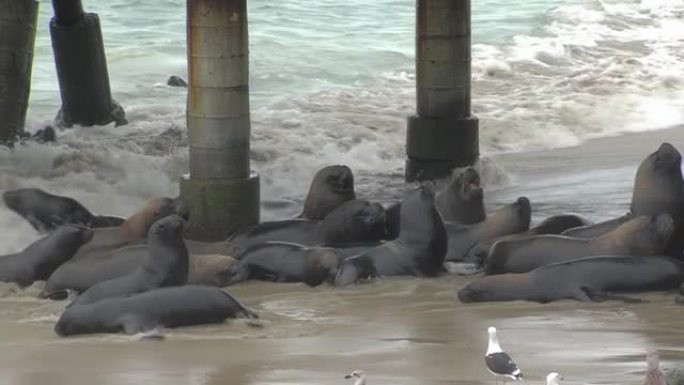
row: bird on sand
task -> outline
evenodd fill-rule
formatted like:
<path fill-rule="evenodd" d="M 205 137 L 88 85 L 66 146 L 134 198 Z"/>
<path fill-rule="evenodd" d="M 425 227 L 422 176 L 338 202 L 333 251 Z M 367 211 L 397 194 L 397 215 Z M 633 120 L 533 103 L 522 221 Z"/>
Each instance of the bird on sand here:
<path fill-rule="evenodd" d="M 509 355 L 502 351 L 498 341 L 496 329 L 494 326 L 488 328 L 489 339 L 488 346 L 485 356 L 485 363 L 488 371 L 494 375 L 498 384 L 498 379 L 502 379 L 505 385 L 507 379 L 517 381 L 523 378 L 523 375 L 521 371 L 513 361 Z"/>
<path fill-rule="evenodd" d="M 660 368 L 659 356 L 656 351 L 652 351 L 647 354 L 646 358 L 648 367 L 645 380 L 643 385 L 667 385 L 664 373 Z"/>
<path fill-rule="evenodd" d="M 366 382 L 367 378 L 365 374 L 362 370 L 356 370 L 351 373 L 346 375 L 344 378 L 347 379 L 355 379 L 354 385 L 366 385 Z"/>
<path fill-rule="evenodd" d="M 559 385 L 559 380 L 563 380 L 563 378 L 559 373 L 555 372 L 552 372 L 547 375 L 546 382 L 547 385 Z"/>

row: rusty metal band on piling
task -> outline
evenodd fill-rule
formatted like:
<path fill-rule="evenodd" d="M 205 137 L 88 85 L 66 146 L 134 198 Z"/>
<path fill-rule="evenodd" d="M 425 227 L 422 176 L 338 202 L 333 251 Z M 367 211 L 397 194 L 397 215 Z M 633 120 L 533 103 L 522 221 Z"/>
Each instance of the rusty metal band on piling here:
<path fill-rule="evenodd" d="M 188 51 L 189 81 L 187 113 L 188 134 L 190 149 L 190 172 L 192 178 L 247 178 L 249 174 L 250 125 L 248 84 L 249 76 L 246 0 L 188 0 Z"/>

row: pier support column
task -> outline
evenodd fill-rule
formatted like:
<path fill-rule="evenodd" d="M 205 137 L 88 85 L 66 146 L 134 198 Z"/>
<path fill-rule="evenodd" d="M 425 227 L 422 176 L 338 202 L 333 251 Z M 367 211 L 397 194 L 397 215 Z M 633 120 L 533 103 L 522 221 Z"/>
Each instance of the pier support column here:
<path fill-rule="evenodd" d="M 250 131 L 248 29 L 246 0 L 187 0 L 187 47 L 189 80 L 188 84 L 187 117 L 190 174 L 182 178 L 180 184 L 181 194 L 189 204 L 190 216 L 187 236 L 192 239 L 212 241 L 224 239 L 237 229 L 258 223 L 260 206 L 259 176 L 250 171 Z"/>
<path fill-rule="evenodd" d="M 23 133 L 30 91 L 34 44 L 39 3 L 33 0 L 0 0 L 0 143 L 11 145 Z"/>
<path fill-rule="evenodd" d="M 408 118 L 406 177 L 406 181 L 433 179 L 447 177 L 454 168 L 473 164 L 479 156 L 478 119 L 471 114 L 471 43 L 470 0 L 417 0 L 416 39 L 416 60 L 417 114 Z"/>
<path fill-rule="evenodd" d="M 62 106 L 55 120 L 55 124 L 60 127 L 70 127 L 76 123 L 83 126 L 104 125 L 114 122 L 117 126 L 126 124 L 125 114 L 122 108 L 111 96 L 108 72 L 100 24 L 97 14 L 84 12 L 80 0 L 52 0 L 54 15 L 50 22 L 50 29 L 53 51 L 60 88 L 62 102 Z"/>

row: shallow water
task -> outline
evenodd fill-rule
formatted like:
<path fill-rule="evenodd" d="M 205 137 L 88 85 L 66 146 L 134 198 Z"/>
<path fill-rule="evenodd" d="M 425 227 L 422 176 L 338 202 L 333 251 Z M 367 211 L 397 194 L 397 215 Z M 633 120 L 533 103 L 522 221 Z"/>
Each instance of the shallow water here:
<path fill-rule="evenodd" d="M 528 384 L 543 384 L 546 373 L 558 370 L 569 384 L 641 384 L 645 368 L 644 353 L 657 348 L 665 364 L 684 359 L 684 333 L 681 328 L 682 307 L 673 303 L 674 293 L 654 293 L 639 295 L 650 303 L 628 305 L 616 302 L 593 304 L 564 301 L 543 305 L 521 302 L 462 305 L 454 296 L 471 278 L 453 276 L 436 279 L 390 279 L 347 289 L 309 288 L 303 285 L 249 282 L 227 289 L 261 316 L 257 327 L 242 319 L 219 325 L 165 331 L 166 341 L 141 341 L 127 335 L 95 336 L 61 339 L 51 330 L 65 303 L 36 300 L 41 284 L 20 292 L 11 285 L 0 286 L 0 384 L 146 384 L 345 384 L 344 375 L 358 368 L 369 373 L 369 384 L 493 384 L 493 379 L 482 364 L 487 341 L 486 328 L 491 325 L 498 327 L 501 344 L 520 366 Z M 636 165 L 663 140 L 682 143 L 684 129 L 676 129 L 591 141 L 580 147 L 544 152 L 498 156 L 484 169 L 488 208 L 492 208 L 526 194 L 532 200 L 536 221 L 554 213 L 577 212 L 597 220 L 622 214 L 628 207 Z M 491 177 L 493 164 L 508 171 L 506 183 Z"/>

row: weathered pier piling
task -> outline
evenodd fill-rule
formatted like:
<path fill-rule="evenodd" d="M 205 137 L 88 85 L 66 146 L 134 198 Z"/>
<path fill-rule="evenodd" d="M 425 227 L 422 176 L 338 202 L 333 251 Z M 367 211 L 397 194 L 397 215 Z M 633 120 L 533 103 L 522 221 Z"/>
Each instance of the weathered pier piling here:
<path fill-rule="evenodd" d="M 470 0 L 417 0 L 416 37 L 416 68 L 417 114 L 408 118 L 407 135 L 407 144 L 406 181 L 442 178 L 446 176 L 455 168 L 473 164 L 479 156 L 479 125 L 477 117 L 471 115 L 471 27 Z"/>
<path fill-rule="evenodd" d="M 124 111 L 120 105 L 112 99 L 102 34 L 98 15 L 93 13 L 85 13 L 80 0 L 53 0 L 54 17 L 50 21 L 50 30 L 54 56 L 61 94 L 62 106 L 55 120 L 55 124 L 60 127 L 70 127 L 76 123 L 83 126 L 104 125 L 114 122 L 117 126 L 127 124 Z"/>
<path fill-rule="evenodd" d="M 260 206 L 259 176 L 250 171 L 250 127 L 248 29 L 246 0 L 187 0 L 187 28 L 188 82 L 187 119 L 189 150 L 189 176 L 182 178 L 180 184 L 181 194 L 189 204 L 190 214 L 188 236 L 193 239 L 206 240 L 218 240 L 223 239 L 238 228 L 258 223 Z"/>
<path fill-rule="evenodd" d="M 12 143 L 24 130 L 30 92 L 33 54 L 39 3 L 33 0 L 0 0 L 0 143 Z"/>

